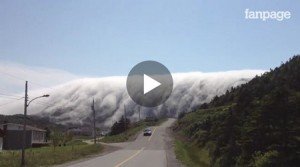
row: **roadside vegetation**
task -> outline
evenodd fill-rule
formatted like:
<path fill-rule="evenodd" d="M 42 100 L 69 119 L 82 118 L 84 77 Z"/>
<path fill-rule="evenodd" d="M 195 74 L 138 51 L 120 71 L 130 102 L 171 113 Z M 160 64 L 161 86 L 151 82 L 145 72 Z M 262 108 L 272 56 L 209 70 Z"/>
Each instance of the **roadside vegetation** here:
<path fill-rule="evenodd" d="M 189 167 L 194 167 L 199 166 L 204 167 L 208 167 L 210 166 L 209 157 L 208 151 L 204 148 L 202 148 L 202 149 L 189 143 L 188 142 L 176 139 L 175 140 L 175 153 L 177 158 L 184 164 Z"/>
<path fill-rule="evenodd" d="M 236 166 L 265 167 L 280 166 L 299 166 L 299 148 L 300 138 L 299 134 L 300 124 L 299 118 L 300 104 L 300 56 L 295 56 L 288 62 L 273 70 L 253 79 L 248 83 L 232 89 L 225 94 L 219 97 L 215 97 L 209 104 L 204 104 L 197 109 L 187 114 L 180 114 L 179 119 L 173 128 L 177 141 L 175 141 L 176 152 L 177 158 L 188 166 L 203 166 L 203 162 L 210 162 L 210 166 L 221 166 L 219 167 Z"/>
<path fill-rule="evenodd" d="M 103 146 L 99 145 L 100 144 L 94 145 L 90 145 L 83 143 L 80 144 L 64 146 L 55 148 L 55 150 L 54 151 L 53 147 L 48 147 L 34 148 L 26 149 L 26 165 L 31 167 L 48 166 L 61 164 L 70 161 L 86 157 L 86 156 L 99 153 L 103 150 Z M 0 152 L 0 166 L 3 167 L 19 167 L 20 165 L 20 158 L 21 156 L 20 151 L 2 151 L 4 152 Z"/>
<path fill-rule="evenodd" d="M 198 110 L 198 111 L 186 114 L 180 114 L 178 122 L 175 125 L 173 130 L 176 132 L 174 136 L 175 136 L 175 152 L 178 159 L 184 164 L 189 167 L 202 166 L 200 167 L 211 166 L 210 163 L 211 159 L 210 156 L 211 152 L 208 152 L 214 149 L 216 143 L 212 142 L 202 143 L 201 140 L 209 140 L 204 138 L 207 133 L 205 130 L 201 130 L 198 126 L 205 123 L 208 117 L 212 121 L 217 121 L 214 123 L 219 124 L 225 116 L 229 107 L 227 106 L 212 109 Z M 197 128 L 200 130 L 196 132 Z"/>
<path fill-rule="evenodd" d="M 111 130 L 110 134 L 99 140 L 100 142 L 111 143 L 116 143 L 120 142 L 131 141 L 135 139 L 138 133 L 142 131 L 144 129 L 149 126 L 156 126 L 162 123 L 167 120 L 165 118 L 159 119 L 149 120 L 145 120 L 134 123 L 129 123 L 131 122 L 127 119 L 126 123 L 126 127 L 125 125 L 124 118 L 122 118 L 117 122 L 115 123 L 111 129 Z"/>
<path fill-rule="evenodd" d="M 89 145 L 79 139 L 72 139 L 72 135 L 65 133 L 61 133 L 57 131 L 53 131 L 50 138 L 52 142 L 51 146 L 47 146 L 38 148 L 30 148 L 26 149 L 26 166 L 34 167 L 45 166 L 49 166 L 61 164 L 70 161 L 83 158 L 93 154 L 97 154 L 103 151 L 103 146 L 99 144 L 93 145 Z M 21 162 L 21 151 L 7 151 L 3 150 L 5 151 L 0 152 L 0 167 L 19 167 Z"/>

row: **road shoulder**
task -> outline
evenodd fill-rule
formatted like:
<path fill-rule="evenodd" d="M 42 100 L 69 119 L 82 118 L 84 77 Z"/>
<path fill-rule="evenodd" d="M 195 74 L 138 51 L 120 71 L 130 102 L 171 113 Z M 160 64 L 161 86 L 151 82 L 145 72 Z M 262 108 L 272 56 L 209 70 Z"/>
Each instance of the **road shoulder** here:
<path fill-rule="evenodd" d="M 174 135 L 172 131 L 172 127 L 168 127 L 167 129 L 166 127 L 166 135 L 164 141 L 165 139 L 165 147 L 167 163 L 167 167 L 184 167 L 184 166 L 176 157 L 175 152 L 174 139 Z"/>
<path fill-rule="evenodd" d="M 106 155 L 121 149 L 122 148 L 118 146 L 114 146 L 105 144 L 106 145 L 103 145 L 104 148 L 102 152 L 98 154 L 91 155 L 84 158 L 68 162 L 63 164 L 53 166 L 56 167 L 65 167 L 80 163 L 86 161 L 87 161 L 94 158 Z"/>

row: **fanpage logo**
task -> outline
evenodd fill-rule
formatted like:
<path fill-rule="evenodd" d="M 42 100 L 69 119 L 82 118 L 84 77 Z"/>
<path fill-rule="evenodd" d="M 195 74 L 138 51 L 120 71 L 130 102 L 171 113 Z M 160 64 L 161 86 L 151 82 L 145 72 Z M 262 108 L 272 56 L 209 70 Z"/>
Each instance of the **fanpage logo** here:
<path fill-rule="evenodd" d="M 280 21 L 287 20 L 291 18 L 291 12 L 289 11 L 252 11 L 248 9 L 245 9 L 245 19 L 250 19 L 255 20 L 259 19 L 264 21 L 269 20 L 275 20 Z"/>

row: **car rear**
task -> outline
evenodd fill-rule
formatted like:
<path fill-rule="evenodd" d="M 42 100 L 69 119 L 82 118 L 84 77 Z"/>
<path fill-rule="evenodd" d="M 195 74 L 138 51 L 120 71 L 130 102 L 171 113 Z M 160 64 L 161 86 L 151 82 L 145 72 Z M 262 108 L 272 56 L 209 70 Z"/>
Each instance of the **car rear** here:
<path fill-rule="evenodd" d="M 152 134 L 152 130 L 149 128 L 148 128 L 144 130 L 144 136 L 151 136 Z"/>

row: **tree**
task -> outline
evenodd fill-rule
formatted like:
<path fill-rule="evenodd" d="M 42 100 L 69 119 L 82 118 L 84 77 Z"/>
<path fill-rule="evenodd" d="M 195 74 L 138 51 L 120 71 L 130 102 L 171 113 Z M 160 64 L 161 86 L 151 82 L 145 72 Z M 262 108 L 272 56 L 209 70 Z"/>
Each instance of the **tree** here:
<path fill-rule="evenodd" d="M 125 131 L 127 130 L 125 129 L 128 129 L 130 125 L 130 120 L 128 119 L 126 119 L 126 123 L 124 117 L 120 117 L 122 118 L 117 122 L 114 123 L 111 129 L 110 135 L 116 135 L 121 133 Z"/>
<path fill-rule="evenodd" d="M 294 57 L 287 62 L 272 70 L 254 78 L 249 82 L 232 89 L 225 94 L 215 98 L 206 107 L 201 107 L 189 116 L 179 119 L 176 130 L 181 130 L 194 143 L 201 143 L 201 146 L 209 146 L 210 158 L 213 166 L 299 166 L 299 154 L 300 146 L 299 142 L 300 114 L 300 55 Z M 205 124 L 205 118 L 210 118 L 209 124 Z"/>
<path fill-rule="evenodd" d="M 71 133 L 65 132 L 62 138 L 62 144 L 65 146 L 67 142 L 71 141 L 73 138 L 73 134 Z"/>
<path fill-rule="evenodd" d="M 61 145 L 62 140 L 63 138 L 63 134 L 61 132 L 57 131 L 53 131 L 51 134 L 51 136 L 52 144 L 54 151 L 56 147 L 60 145 Z"/>

